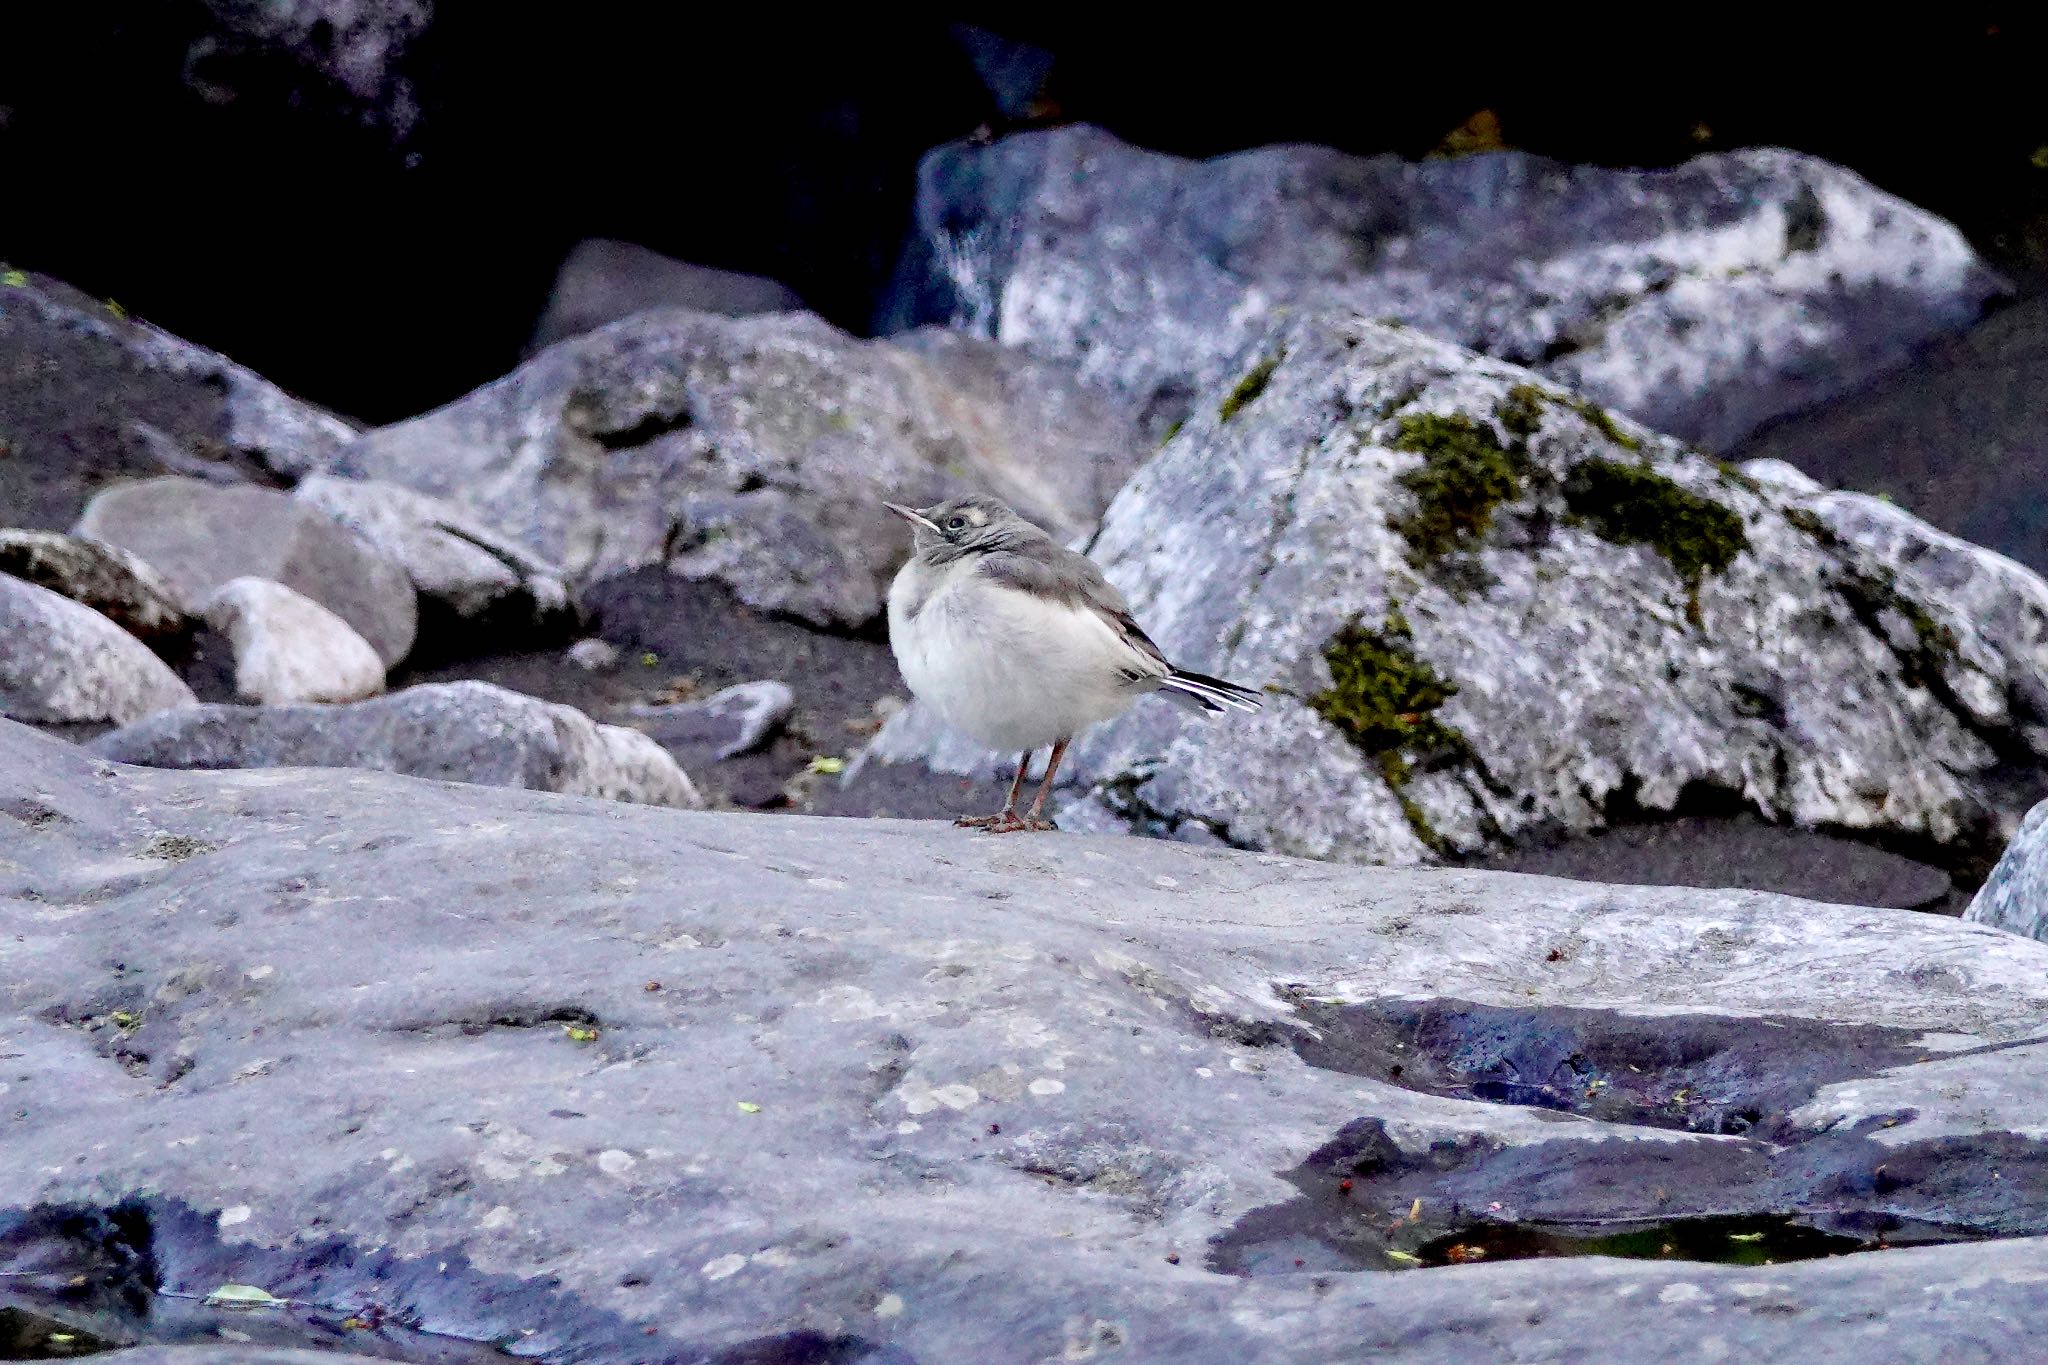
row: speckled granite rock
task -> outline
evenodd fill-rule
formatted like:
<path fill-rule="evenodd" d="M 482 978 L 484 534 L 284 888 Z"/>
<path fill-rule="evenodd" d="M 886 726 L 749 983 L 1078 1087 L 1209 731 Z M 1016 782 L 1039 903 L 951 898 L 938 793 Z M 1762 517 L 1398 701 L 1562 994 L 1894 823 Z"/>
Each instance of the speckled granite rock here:
<path fill-rule="evenodd" d="M 1871 497 L 1821 491 L 1785 469 L 1721 467 L 1511 366 L 1356 317 L 1302 313 L 1277 323 L 1113 504 L 1091 551 L 1171 658 L 1270 691 L 1264 713 L 1212 722 L 1151 700 L 1078 742 L 1068 771 L 1093 790 L 1061 817 L 1073 828 L 1137 828 L 1322 857 L 1403 864 L 1478 852 L 1682 809 L 1710 793 L 1786 823 L 1902 835 L 1940 847 L 1954 864 L 1986 868 L 2048 781 L 2048 584 L 2011 561 L 1956 540 Z M 913 706 L 876 737 L 866 762 L 927 762 L 946 771 L 987 772 L 992 761 Z"/>
<path fill-rule="evenodd" d="M 51 590 L 91 608 L 141 640 L 162 642 L 176 640 L 189 630 L 192 623 L 176 593 L 153 568 L 136 556 L 104 543 L 49 531 L 0 528 L 0 571 Z"/>
<path fill-rule="evenodd" d="M 993 839 L 929 824 L 683 813 L 343 772 L 187 773 L 131 770 L 0 724 L 0 861 L 0 1083 L 7 1084 L 0 1210 L 123 1208 L 174 1292 L 238 1281 L 318 1304 L 361 1306 L 538 1358 L 586 1361 L 1031 1361 L 1105 1354 L 1140 1362 L 1558 1360 L 1586 1354 L 1633 1360 L 2026 1357 L 2048 1324 L 2048 945 L 1945 919 L 1727 892 L 1610 888 L 1496 874 L 1363 870 L 1100 836 Z M 1717 1260 L 1538 1259 L 1396 1271 L 1616 1220 Z M 1770 1264 L 1787 1215 L 1813 1252 L 1889 1239 L 1886 1253 Z M 1926 1235 L 2008 1239 L 1913 1249 Z"/>
<path fill-rule="evenodd" d="M 195 700 L 190 689 L 143 644 L 100 613 L 45 588 L 0 573 L 0 716 L 35 723 L 130 722 Z"/>
<path fill-rule="evenodd" d="M 1197 163 L 1132 147 L 1095 128 L 1079 126 L 933 150 L 921 166 L 916 228 L 886 325 L 947 322 L 1075 364 L 1085 377 L 1127 395 L 1156 432 L 1178 420 L 1280 306 L 1338 307 L 1397 320 L 1496 357 L 1528 365 L 1656 428 L 1718 450 L 1770 419 L 1842 393 L 1869 376 L 1907 361 L 1925 341 L 1966 328 L 2002 286 L 1953 226 L 1820 159 L 1771 148 L 1719 153 L 1656 172 L 1564 165 L 1514 151 L 1412 163 L 1392 156 L 1361 158 L 1314 146 L 1276 146 Z"/>

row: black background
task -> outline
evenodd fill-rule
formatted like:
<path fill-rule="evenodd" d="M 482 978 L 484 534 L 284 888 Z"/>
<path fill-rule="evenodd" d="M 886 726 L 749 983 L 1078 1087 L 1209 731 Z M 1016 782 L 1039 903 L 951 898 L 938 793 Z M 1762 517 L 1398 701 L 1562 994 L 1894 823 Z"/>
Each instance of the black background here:
<path fill-rule="evenodd" d="M 1196 21 L 1192 9 L 1138 19 L 985 13 L 975 23 L 1053 54 L 1038 114 L 1005 117 L 947 18 L 807 17 L 785 10 L 709 19 L 682 6 L 565 5 L 526 18 L 500 4 L 446 3 L 403 61 L 421 116 L 404 136 L 276 54 L 225 54 L 197 74 L 233 100 L 202 99 L 185 69 L 193 39 L 216 28 L 197 0 L 150 4 L 17 4 L 0 25 L 0 259 L 54 274 L 250 365 L 293 390 L 369 421 L 393 420 L 458 395 L 515 364 L 562 252 L 585 235 L 621 236 L 688 260 L 776 276 L 842 327 L 866 330 L 906 227 L 917 156 L 938 142 L 1036 119 L 1096 121 L 1137 144 L 1198 156 L 1288 139 L 1421 156 L 1479 109 L 1495 111 L 1508 144 L 1570 160 L 1659 166 L 1707 150 L 1758 144 L 1788 145 L 1829 157 L 1956 221 L 2027 290 L 2040 286 L 2048 247 L 2048 79 L 2041 25 L 1974 9 L 1883 24 L 1693 9 L 1654 18 L 1506 19 L 1459 7 L 1396 19 L 1362 10 L 1340 20 L 1253 9 Z"/>

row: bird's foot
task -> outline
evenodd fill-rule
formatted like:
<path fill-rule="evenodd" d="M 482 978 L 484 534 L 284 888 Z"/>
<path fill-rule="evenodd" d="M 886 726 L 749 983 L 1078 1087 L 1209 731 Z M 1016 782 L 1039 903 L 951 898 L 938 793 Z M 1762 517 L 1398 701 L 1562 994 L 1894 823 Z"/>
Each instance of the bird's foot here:
<path fill-rule="evenodd" d="M 991 834 L 999 834 L 1019 832 L 1050 832 L 1056 829 L 1054 822 L 1036 817 L 1009 813 L 991 819 L 987 822 L 976 826 Z"/>
<path fill-rule="evenodd" d="M 1014 810 L 1006 810 L 992 815 L 975 816 L 963 815 L 954 820 L 955 827 L 987 829 L 1019 818 Z"/>

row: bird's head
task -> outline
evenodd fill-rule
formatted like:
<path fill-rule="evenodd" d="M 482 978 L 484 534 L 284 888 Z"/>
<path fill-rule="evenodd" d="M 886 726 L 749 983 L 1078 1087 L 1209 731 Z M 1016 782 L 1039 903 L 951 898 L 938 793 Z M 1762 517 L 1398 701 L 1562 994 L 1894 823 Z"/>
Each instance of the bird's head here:
<path fill-rule="evenodd" d="M 997 499 L 980 495 L 969 495 L 944 501 L 920 510 L 892 503 L 883 505 L 912 524 L 914 554 L 933 563 L 943 563 L 973 553 L 985 553 L 1008 548 L 1026 539 L 1044 537 L 1045 533 Z"/>

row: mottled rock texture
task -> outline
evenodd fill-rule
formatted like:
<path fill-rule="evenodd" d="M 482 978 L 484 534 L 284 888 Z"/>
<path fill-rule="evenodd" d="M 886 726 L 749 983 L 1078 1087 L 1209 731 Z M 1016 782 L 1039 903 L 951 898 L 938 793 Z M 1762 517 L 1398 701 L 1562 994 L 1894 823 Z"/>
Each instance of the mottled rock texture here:
<path fill-rule="evenodd" d="M 1339 307 L 1393 320 L 1539 371 L 1655 428 L 1714 449 L 1726 448 L 1772 417 L 1830 398 L 1910 358 L 1924 342 L 1966 328 L 2002 286 L 1954 227 L 1829 163 L 1790 151 L 1755 149 L 1706 156 L 1664 171 L 1568 166 L 1514 151 L 1414 162 L 1391 156 L 1361 158 L 1314 146 L 1275 146 L 1197 162 L 1138 149 L 1087 126 L 939 147 L 921 166 L 916 228 L 885 327 L 946 322 L 1074 364 L 1085 378 L 1125 394 L 1155 432 L 1179 420 L 1278 306 Z"/>
<path fill-rule="evenodd" d="M 136 556 L 111 545 L 49 531 L 0 528 L 0 571 L 46 588 L 101 613 L 134 636 L 153 642 L 172 642 L 189 630 L 192 623 L 176 593 L 151 566 Z"/>
<path fill-rule="evenodd" d="M 1803 827 L 1852 830 L 1928 847 L 1981 874 L 2048 781 L 2048 585 L 2017 564 L 1941 533 L 1876 498 L 1826 492 L 1770 466 L 1754 475 L 1707 460 L 1515 367 L 1364 318 L 1304 313 L 1277 322 L 1112 504 L 1091 552 L 1175 662 L 1268 690 L 1263 714 L 1210 721 L 1150 700 L 1076 743 L 1069 770 L 1092 791 L 1063 818 L 1076 827 L 1144 829 L 1322 857 L 1403 864 L 1478 853 L 1722 802 Z M 869 761 L 924 760 L 951 771 L 985 771 L 989 760 L 912 707 L 877 736 Z"/>
<path fill-rule="evenodd" d="M 294 499 L 332 518 L 404 570 L 418 594 L 420 618 L 415 654 L 433 658 L 480 647 L 502 648 L 559 638 L 574 628 L 579 613 L 559 570 L 451 503 L 390 482 L 347 480 L 318 474 L 301 482 L 293 491 Z"/>
<path fill-rule="evenodd" d="M 0 877 L 0 1083 L 7 1084 L 0 1209 L 104 1209 L 123 1201 L 174 1292 L 242 1282 L 313 1303 L 360 1306 L 540 1358 L 585 1361 L 1033 1361 L 1093 1355 L 1156 1362 L 1502 1359 L 1700 1359 L 2026 1358 L 2048 1323 L 2047 945 L 1951 920 L 1729 892 L 1623 889 L 1492 874 L 1353 869 L 1102 836 L 996 840 L 936 825 L 684 813 L 342 772 L 180 773 L 123 769 L 10 726 L 1 734 Z M 1404 1269 L 1587 1226 L 1674 1240 L 1669 1259 L 1545 1259 Z M 1774 1265 L 1773 1233 L 1697 1217 L 1786 1215 L 1807 1236 L 1895 1250 Z M 2003 1239 L 1915 1248 L 1927 1236 Z"/>
<path fill-rule="evenodd" d="M 664 564 L 684 577 L 722 581 L 746 604 L 826 625 L 859 626 L 875 618 L 903 547 L 881 499 L 922 503 L 968 488 L 995 491 L 1067 535 L 1084 532 L 1139 455 L 1127 425 L 1056 369 L 990 347 L 939 345 L 928 355 L 887 343 L 855 340 L 807 313 L 736 319 L 666 309 L 636 316 L 550 348 L 508 376 L 440 410 L 368 434 L 341 455 L 333 472 L 396 482 L 448 500 L 567 572 L 576 585 L 647 564 Z M 1052 411 L 1099 414 L 1099 424 L 1047 421 Z M 1004 383 L 1026 390 L 1026 398 L 1006 405 L 989 398 Z"/>

